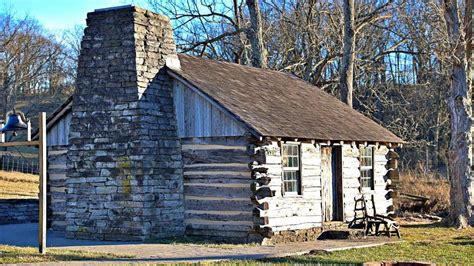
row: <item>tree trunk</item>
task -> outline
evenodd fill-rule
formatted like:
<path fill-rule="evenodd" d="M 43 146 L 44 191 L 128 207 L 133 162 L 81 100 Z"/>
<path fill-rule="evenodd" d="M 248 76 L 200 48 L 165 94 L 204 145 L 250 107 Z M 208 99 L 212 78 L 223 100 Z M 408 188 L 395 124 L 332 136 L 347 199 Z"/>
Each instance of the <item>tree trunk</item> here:
<path fill-rule="evenodd" d="M 341 100 L 352 108 L 353 104 L 352 96 L 353 92 L 353 81 L 355 54 L 355 20 L 354 13 L 355 9 L 354 0 L 344 0 L 343 3 L 344 28 L 343 39 L 343 53 L 342 57 L 340 78 L 339 85 L 341 97 Z"/>
<path fill-rule="evenodd" d="M 438 175 L 440 172 L 440 165 L 439 161 L 440 147 L 439 148 L 440 143 L 439 139 L 440 137 L 440 133 L 441 121 L 440 116 L 442 100 L 441 97 L 441 89 L 439 86 L 437 89 L 436 105 L 435 112 L 435 117 L 434 122 L 435 120 L 433 139 L 434 149 L 435 157 L 434 155 L 433 165 L 434 169 Z"/>
<path fill-rule="evenodd" d="M 247 33 L 251 44 L 252 50 L 252 55 L 251 62 L 254 67 L 263 68 L 267 68 L 267 51 L 264 46 L 263 37 L 263 32 L 261 14 L 259 6 L 258 0 L 246 0 L 246 3 L 249 10 L 251 26 Z"/>
<path fill-rule="evenodd" d="M 472 207 L 469 194 L 471 173 L 470 147 L 471 143 L 471 95 L 469 86 L 470 82 L 467 73 L 468 72 L 464 31 L 460 21 L 458 10 L 457 0 L 444 0 L 444 13 L 449 39 L 449 44 L 453 49 L 452 70 L 447 102 L 450 115 L 451 136 L 448 153 L 448 160 L 450 175 L 451 190 L 450 194 L 451 204 L 451 210 L 449 218 L 450 222 L 459 228 L 466 228 L 472 216 Z"/>
<path fill-rule="evenodd" d="M 240 64 L 245 64 L 250 61 L 248 58 L 245 45 L 246 40 L 245 39 L 246 37 L 244 32 L 240 32 L 242 28 L 242 20 L 243 15 L 241 6 L 239 4 L 238 0 L 233 0 L 234 13 L 234 17 L 236 26 L 236 31 L 239 31 L 238 38 L 238 42 L 236 50 L 237 50 L 236 53 L 234 62 Z"/>

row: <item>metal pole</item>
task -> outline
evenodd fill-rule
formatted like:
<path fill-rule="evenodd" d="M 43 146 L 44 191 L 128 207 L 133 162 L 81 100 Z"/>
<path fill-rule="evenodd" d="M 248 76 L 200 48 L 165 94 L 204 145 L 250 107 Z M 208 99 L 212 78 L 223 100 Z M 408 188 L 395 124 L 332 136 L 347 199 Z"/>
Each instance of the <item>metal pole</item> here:
<path fill-rule="evenodd" d="M 47 205 L 46 200 L 47 188 L 46 184 L 47 172 L 47 156 L 46 151 L 47 147 L 46 138 L 46 113 L 42 111 L 39 115 L 39 174 L 40 178 L 39 191 L 40 189 L 39 198 L 39 253 L 44 254 L 46 253 L 46 216 L 47 212 L 46 211 Z"/>

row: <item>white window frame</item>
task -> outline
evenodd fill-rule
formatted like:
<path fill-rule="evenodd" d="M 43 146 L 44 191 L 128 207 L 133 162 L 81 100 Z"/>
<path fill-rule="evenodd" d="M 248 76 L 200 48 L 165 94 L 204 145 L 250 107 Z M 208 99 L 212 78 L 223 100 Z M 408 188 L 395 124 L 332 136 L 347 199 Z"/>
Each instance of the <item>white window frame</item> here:
<path fill-rule="evenodd" d="M 294 196 L 302 195 L 301 194 L 301 147 L 300 143 L 288 142 L 282 142 L 280 146 L 281 150 L 282 172 L 281 178 L 282 184 L 282 189 L 283 195 Z M 285 158 L 283 154 L 284 147 L 290 147 L 288 146 L 295 147 L 296 145 L 297 151 L 297 155 L 295 156 L 296 155 L 287 156 L 287 158 L 297 158 L 297 166 L 287 167 L 289 166 L 284 166 L 284 160 Z M 289 173 L 287 172 L 295 172 L 296 174 L 295 187 L 296 185 L 296 191 L 286 191 L 285 186 L 285 173 Z"/>
<path fill-rule="evenodd" d="M 362 144 L 359 148 L 359 161 L 360 179 L 359 177 L 360 185 L 360 190 L 363 191 L 372 191 L 374 190 L 375 182 L 375 176 L 374 165 L 375 167 L 374 158 L 374 146 L 362 146 Z M 362 165 L 364 157 L 366 159 L 370 159 L 371 165 Z M 369 150 L 371 151 L 370 155 L 363 154 L 363 150 Z M 363 176 L 364 171 L 365 172 L 369 170 L 370 172 L 370 176 Z M 363 180 L 368 180 L 369 186 L 364 186 L 364 184 Z"/>

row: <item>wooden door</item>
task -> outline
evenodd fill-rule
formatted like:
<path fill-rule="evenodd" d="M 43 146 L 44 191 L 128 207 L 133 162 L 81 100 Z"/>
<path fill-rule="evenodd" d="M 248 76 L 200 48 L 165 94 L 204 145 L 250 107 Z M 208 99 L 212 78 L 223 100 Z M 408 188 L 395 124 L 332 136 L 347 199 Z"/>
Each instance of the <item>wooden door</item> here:
<path fill-rule="evenodd" d="M 342 180 L 342 151 L 340 146 L 336 146 L 332 147 L 321 147 L 321 175 L 322 197 L 323 219 L 325 222 L 330 221 L 343 221 L 343 194 L 342 187 L 343 189 Z"/>
<path fill-rule="evenodd" d="M 327 222 L 333 220 L 333 183 L 332 159 L 332 147 L 321 147 L 321 175 L 322 197 L 322 201 L 323 221 Z"/>

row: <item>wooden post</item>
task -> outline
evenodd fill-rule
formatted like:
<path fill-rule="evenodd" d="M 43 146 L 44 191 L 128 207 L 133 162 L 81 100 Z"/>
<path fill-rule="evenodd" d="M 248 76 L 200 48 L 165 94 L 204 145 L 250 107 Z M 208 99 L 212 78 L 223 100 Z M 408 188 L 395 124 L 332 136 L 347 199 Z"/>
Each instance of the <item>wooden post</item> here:
<path fill-rule="evenodd" d="M 46 210 L 47 206 L 46 201 L 47 188 L 46 184 L 47 172 L 47 156 L 46 151 L 47 147 L 46 138 L 46 113 L 42 111 L 39 115 L 39 174 L 40 178 L 39 189 L 40 193 L 39 194 L 39 237 L 38 241 L 39 245 L 39 251 L 42 255 L 46 253 L 46 214 L 47 214 Z"/>
<path fill-rule="evenodd" d="M 0 133 L 0 143 L 6 142 L 5 141 L 5 135 L 2 131 L 2 133 Z M 0 123 L 0 128 L 3 128 L 4 127 L 4 123 Z"/>
<path fill-rule="evenodd" d="M 28 120 L 27 125 L 27 141 L 31 141 L 31 121 Z"/>

